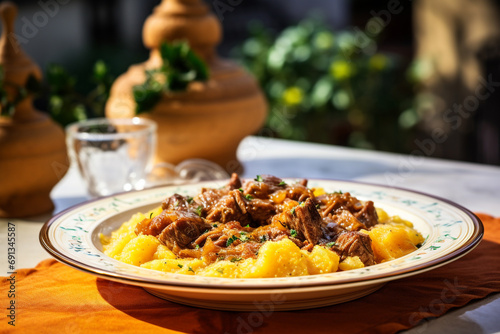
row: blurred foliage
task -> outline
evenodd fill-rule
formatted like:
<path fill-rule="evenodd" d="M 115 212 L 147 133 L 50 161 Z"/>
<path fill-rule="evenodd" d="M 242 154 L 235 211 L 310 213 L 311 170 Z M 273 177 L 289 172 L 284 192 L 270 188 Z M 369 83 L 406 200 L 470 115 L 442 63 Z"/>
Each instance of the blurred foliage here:
<path fill-rule="evenodd" d="M 29 92 L 38 90 L 38 82 L 34 76 L 30 75 L 28 78 L 25 86 L 19 86 L 5 80 L 5 72 L 3 66 L 4 65 L 0 65 L 0 116 L 12 116 L 16 105 L 22 101 L 26 97 Z"/>
<path fill-rule="evenodd" d="M 14 86 L 4 81 L 3 69 L 0 66 L 0 90 L 1 112 L 1 116 L 11 116 L 14 111 L 16 104 L 22 100 L 29 94 L 33 94 L 36 98 L 36 106 L 39 108 L 48 112 L 55 121 L 64 126 L 77 121 L 95 117 L 104 117 L 105 104 L 109 96 L 109 92 L 114 79 L 109 73 L 107 66 L 103 61 L 97 61 L 94 66 L 91 77 L 92 83 L 92 90 L 83 93 L 75 88 L 78 79 L 61 66 L 53 64 L 48 66 L 45 77 L 45 81 L 41 82 L 32 76 L 29 77 L 25 87 L 20 87 Z M 6 89 L 14 90 L 15 101 L 8 101 Z"/>
<path fill-rule="evenodd" d="M 190 83 L 194 81 L 204 81 L 208 80 L 209 74 L 207 65 L 194 53 L 186 42 L 173 44 L 165 43 L 161 45 L 160 50 L 163 63 L 160 68 L 146 71 L 146 79 L 144 83 L 133 87 L 133 94 L 136 105 L 136 114 L 152 110 L 164 93 L 185 91 Z"/>
<path fill-rule="evenodd" d="M 335 144 L 402 152 L 408 149 L 412 125 L 410 121 L 401 125 L 400 116 L 407 110 L 412 110 L 413 99 L 411 86 L 406 79 L 406 70 L 403 62 L 398 56 L 377 52 L 377 41 L 358 30 L 333 31 L 318 18 L 310 17 L 276 35 L 256 22 L 250 26 L 250 37 L 234 53 L 235 57 L 243 63 L 258 79 L 270 104 L 269 115 L 266 126 L 274 135 L 282 138 Z"/>
<path fill-rule="evenodd" d="M 105 106 L 114 78 L 109 72 L 108 66 L 102 61 L 97 61 L 92 70 L 90 79 L 92 83 L 90 91 L 81 91 L 76 88 L 77 78 L 60 65 L 53 64 L 48 66 L 46 73 L 46 80 L 39 94 L 45 105 L 47 110 L 54 120 L 64 126 L 74 122 L 89 118 L 100 117 L 104 117 Z"/>
<path fill-rule="evenodd" d="M 16 104 L 23 99 L 29 93 L 33 93 L 36 97 L 36 105 L 39 109 L 47 111 L 55 121 L 65 126 L 71 123 L 89 118 L 105 117 L 105 107 L 115 78 L 110 72 L 108 65 L 100 59 L 93 66 L 90 77 L 85 80 L 71 73 L 61 65 L 55 64 L 48 65 L 43 83 L 31 77 L 26 87 L 14 87 L 8 83 L 4 82 L 4 72 L 0 65 L 0 99 L 1 115 L 11 115 Z M 133 88 L 134 97 L 137 103 L 137 113 L 145 112 L 152 109 L 164 93 L 184 91 L 192 81 L 206 81 L 209 76 L 208 67 L 191 49 L 187 43 L 168 44 L 164 43 L 161 47 L 161 53 L 163 60 L 163 64 L 161 68 L 146 71 L 146 79 L 144 83 Z M 16 100 L 8 101 L 6 89 L 15 90 Z"/>

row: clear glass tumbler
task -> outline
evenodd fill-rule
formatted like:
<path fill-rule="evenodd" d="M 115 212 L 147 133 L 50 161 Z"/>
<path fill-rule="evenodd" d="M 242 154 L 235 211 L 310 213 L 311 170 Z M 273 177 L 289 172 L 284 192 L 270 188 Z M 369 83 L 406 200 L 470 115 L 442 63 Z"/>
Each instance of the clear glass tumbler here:
<path fill-rule="evenodd" d="M 124 191 L 145 189 L 147 177 L 153 167 L 154 154 L 156 146 L 156 122 L 136 117 L 129 119 L 93 119 L 72 124 L 66 128 L 67 136 L 67 145 L 71 156 L 78 165 L 81 174 L 87 186 L 89 194 L 94 197 L 101 197 Z"/>

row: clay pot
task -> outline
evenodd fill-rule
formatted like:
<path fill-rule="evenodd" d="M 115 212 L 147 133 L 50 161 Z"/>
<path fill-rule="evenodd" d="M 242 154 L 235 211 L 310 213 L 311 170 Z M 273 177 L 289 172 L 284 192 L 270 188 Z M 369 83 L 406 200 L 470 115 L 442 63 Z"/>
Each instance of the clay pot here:
<path fill-rule="evenodd" d="M 28 96 L 16 106 L 12 117 L 0 117 L 0 217 L 26 217 L 49 212 L 55 208 L 50 198 L 50 192 L 55 185 L 65 174 L 69 165 L 66 151 L 64 131 L 47 116 L 34 109 L 32 105 L 32 97 Z M 5 75 L 5 81 L 23 87 L 31 74 L 41 80 L 41 71 L 20 49 L 13 36 L 13 26 L 17 11 L 16 6 L 9 2 L 0 3 L 0 14 L 3 20 L 3 33 L 0 42 L 0 63 L 4 67 Z"/>
<path fill-rule="evenodd" d="M 134 117 L 135 111 L 135 102 L 132 95 L 133 86 L 143 83 L 145 79 L 144 70 L 161 67 L 161 60 L 158 49 L 163 41 L 188 40 L 192 49 L 206 61 L 210 70 L 210 80 L 205 83 L 192 83 L 186 92 L 166 94 L 153 110 L 139 116 L 154 120 L 158 125 L 158 141 L 156 157 L 158 161 L 176 164 L 189 158 L 203 158 L 217 163 L 229 172 L 241 171 L 241 167 L 236 157 L 236 150 L 241 140 L 248 135 L 255 133 L 264 123 L 267 113 L 267 103 L 255 79 L 243 69 L 231 61 L 220 59 L 215 52 L 215 47 L 221 38 L 221 30 L 219 21 L 200 0 L 163 0 L 144 24 L 143 36 L 145 45 L 151 49 L 151 56 L 147 62 L 129 67 L 128 71 L 117 79 L 113 85 L 106 109 L 106 116 L 112 118 Z"/>

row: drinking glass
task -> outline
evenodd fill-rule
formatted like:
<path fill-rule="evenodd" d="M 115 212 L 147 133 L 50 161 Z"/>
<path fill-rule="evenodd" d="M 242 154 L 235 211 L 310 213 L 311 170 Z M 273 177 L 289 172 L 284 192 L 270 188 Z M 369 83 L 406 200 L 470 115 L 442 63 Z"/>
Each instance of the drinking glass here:
<path fill-rule="evenodd" d="M 129 119 L 107 119 L 103 118 L 84 121 L 72 124 L 67 127 L 67 145 L 72 159 L 76 162 L 89 193 L 93 197 L 101 197 L 124 191 L 145 189 L 147 177 L 153 166 L 153 162 L 156 145 L 156 123 L 146 119 L 136 117 Z"/>

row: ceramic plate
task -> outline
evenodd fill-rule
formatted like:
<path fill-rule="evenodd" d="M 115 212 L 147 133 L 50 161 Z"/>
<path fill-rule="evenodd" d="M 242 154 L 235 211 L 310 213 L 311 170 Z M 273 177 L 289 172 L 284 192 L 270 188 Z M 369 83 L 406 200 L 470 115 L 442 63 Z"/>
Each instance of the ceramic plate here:
<path fill-rule="evenodd" d="M 308 187 L 322 187 L 328 192 L 341 191 L 348 192 L 362 200 L 371 200 L 390 215 L 397 215 L 412 222 L 414 226 L 426 239 L 420 249 L 399 259 L 356 270 L 299 277 L 247 279 L 212 278 L 159 272 L 122 263 L 103 254 L 99 237 L 101 233 L 108 235 L 137 212 L 145 212 L 158 206 L 164 198 L 173 194 L 194 195 L 203 187 L 221 187 L 226 181 L 209 182 L 180 186 L 155 188 L 136 192 L 125 193 L 84 203 L 69 209 L 55 216 L 43 226 L 40 235 L 41 245 L 59 261 L 75 268 L 106 279 L 139 286 L 159 297 L 176 302 L 199 307 L 227 310 L 253 310 L 263 303 L 272 304 L 275 310 L 291 310 L 324 306 L 352 300 L 371 293 L 389 281 L 421 273 L 456 260 L 470 251 L 481 241 L 484 226 L 476 216 L 462 207 L 443 199 L 407 190 L 355 182 L 326 180 L 309 180 Z M 288 178 L 287 183 L 296 181 Z"/>

